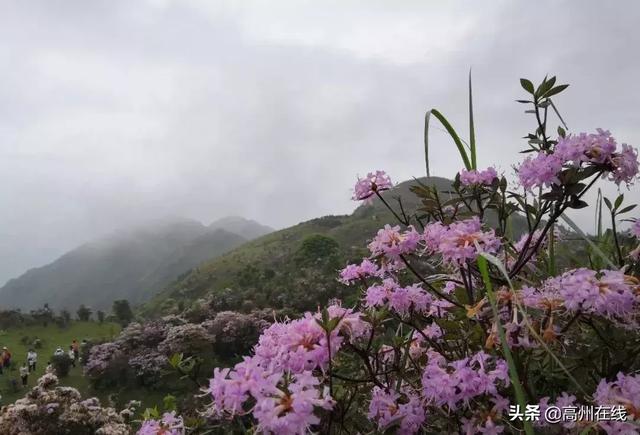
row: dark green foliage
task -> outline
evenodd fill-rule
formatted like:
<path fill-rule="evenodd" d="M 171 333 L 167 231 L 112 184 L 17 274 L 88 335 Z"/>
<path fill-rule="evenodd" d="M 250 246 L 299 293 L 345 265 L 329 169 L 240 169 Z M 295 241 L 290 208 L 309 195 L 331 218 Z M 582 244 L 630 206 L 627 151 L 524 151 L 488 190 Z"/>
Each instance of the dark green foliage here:
<path fill-rule="evenodd" d="M 92 313 L 92 309 L 88 307 L 83 304 L 81 304 L 78 309 L 76 313 L 79 320 L 82 321 L 89 321 L 91 317 Z"/>
<path fill-rule="evenodd" d="M 335 264 L 338 256 L 340 246 L 336 240 L 330 237 L 320 234 L 314 234 L 306 237 L 302 242 L 300 247 L 295 254 L 295 260 L 298 265 L 305 265 L 323 263 L 328 263 Z"/>
<path fill-rule="evenodd" d="M 128 300 L 123 299 L 121 300 L 117 300 L 113 302 L 112 312 L 116 319 L 122 326 L 126 326 L 132 321 L 134 316 L 129 304 Z"/>
<path fill-rule="evenodd" d="M 51 363 L 54 369 L 57 376 L 62 378 L 66 377 L 69 373 L 71 367 L 72 361 L 70 357 L 66 353 L 61 355 L 55 355 L 51 357 Z"/>

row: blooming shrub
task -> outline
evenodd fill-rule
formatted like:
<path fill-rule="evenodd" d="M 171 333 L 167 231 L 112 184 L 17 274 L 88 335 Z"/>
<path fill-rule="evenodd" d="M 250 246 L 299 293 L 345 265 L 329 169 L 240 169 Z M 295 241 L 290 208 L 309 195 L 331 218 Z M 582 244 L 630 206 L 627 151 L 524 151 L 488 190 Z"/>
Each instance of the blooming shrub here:
<path fill-rule="evenodd" d="M 183 435 L 185 432 L 185 426 L 182 417 L 176 416 L 175 411 L 163 413 L 162 418 L 156 419 L 150 419 L 143 422 L 141 427 L 137 433 L 137 435 Z"/>
<path fill-rule="evenodd" d="M 559 219 L 567 209 L 588 207 L 583 198 L 599 179 L 629 186 L 638 178 L 637 150 L 625 144 L 620 146 L 608 131 L 567 135 L 561 126 L 557 139 L 548 136 L 547 115 L 536 117 L 536 131 L 527 136 L 530 153 L 516 168 L 518 183 L 510 190 L 508 181 L 493 168 L 477 170 L 474 144 L 469 159 L 463 146 L 458 147 L 465 165 L 447 195 L 421 181 L 411 189 L 422 200 L 419 210 L 392 209 L 383 194 L 393 186 L 387 174 L 377 170 L 356 183 L 353 199 L 369 202 L 376 200 L 388 207 L 399 223 L 384 225 L 368 245 L 370 256 L 340 270 L 337 279 L 348 288 L 359 288 L 360 298 L 354 307 L 343 307 L 338 301 L 298 318 L 274 323 L 262 333 L 249 356 L 231 368 L 216 368 L 207 390 L 212 402 L 203 413 L 214 428 L 248 427 L 264 433 L 350 432 L 421 433 L 531 433 L 535 430 L 580 432 L 588 428 L 613 433 L 636 433 L 640 426 L 640 384 L 633 372 L 640 369 L 638 324 L 640 287 L 637 243 L 626 243 L 615 230 L 616 217 L 634 207 L 621 208 L 621 196 L 613 205 L 606 199 L 615 231 L 592 244 L 578 241 L 571 246 L 557 241 L 576 234 L 560 228 Z M 543 412 L 553 406 L 582 406 L 621 405 L 626 413 L 626 421 L 599 421 L 582 418 L 560 423 L 546 420 Z M 536 115 L 550 106 L 550 97 L 565 89 L 550 78 L 536 89 L 529 81 L 522 80 Z M 537 404 L 543 415 L 535 422 L 508 418 L 511 405 Z M 527 231 L 514 237 L 510 228 L 514 219 L 526 219 Z M 570 254 L 574 248 L 585 252 L 581 264 Z M 638 220 L 632 222 L 631 235 L 640 236 Z M 617 250 L 618 265 L 610 260 Z"/>
<path fill-rule="evenodd" d="M 24 398 L 0 409 L 0 433 L 8 435 L 21 435 L 25 434 L 40 435 L 61 435 L 65 434 L 84 435 L 128 435 L 134 433 L 126 419 L 129 409 L 118 412 L 114 409 L 109 407 L 102 407 L 98 399 L 94 398 L 83 400 L 79 392 L 75 388 L 58 386 L 58 378 L 52 374 L 46 374 L 38 380 L 37 386 L 32 389 Z"/>

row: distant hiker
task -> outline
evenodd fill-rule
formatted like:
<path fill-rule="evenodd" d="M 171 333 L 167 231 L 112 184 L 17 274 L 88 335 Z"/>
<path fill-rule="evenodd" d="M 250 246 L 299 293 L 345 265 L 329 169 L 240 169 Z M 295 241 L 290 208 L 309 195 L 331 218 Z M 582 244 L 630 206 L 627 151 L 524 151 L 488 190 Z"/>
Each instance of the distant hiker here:
<path fill-rule="evenodd" d="M 1 353 L 2 364 L 4 368 L 9 368 L 11 363 L 11 358 L 12 356 L 10 352 L 7 347 L 3 347 L 2 354 Z"/>
<path fill-rule="evenodd" d="M 65 354 L 64 350 L 60 346 L 55 350 L 54 355 L 55 356 L 60 356 Z"/>
<path fill-rule="evenodd" d="M 27 366 L 27 363 L 25 363 L 19 368 L 20 375 L 22 382 L 22 387 L 26 387 L 28 383 L 28 380 L 29 370 Z"/>
<path fill-rule="evenodd" d="M 76 368 L 76 356 L 73 346 L 69 346 L 69 348 L 68 355 L 71 360 L 72 367 Z"/>
<path fill-rule="evenodd" d="M 38 356 L 34 349 L 29 349 L 28 353 L 27 354 L 27 358 L 28 368 L 29 372 L 35 372 L 36 369 L 37 357 Z"/>
<path fill-rule="evenodd" d="M 77 360 L 79 359 L 79 344 L 77 340 L 78 339 L 73 339 L 71 346 L 74 354 L 74 359 Z"/>

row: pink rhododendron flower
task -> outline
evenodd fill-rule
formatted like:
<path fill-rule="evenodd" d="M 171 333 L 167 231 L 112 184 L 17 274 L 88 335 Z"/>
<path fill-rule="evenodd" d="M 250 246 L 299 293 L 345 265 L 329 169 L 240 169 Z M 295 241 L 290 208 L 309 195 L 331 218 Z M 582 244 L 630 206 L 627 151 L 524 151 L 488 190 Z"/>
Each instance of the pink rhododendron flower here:
<path fill-rule="evenodd" d="M 455 222 L 449 225 L 446 232 L 441 238 L 438 248 L 442 255 L 444 261 L 449 263 L 458 264 L 463 263 L 468 260 L 475 261 L 479 252 L 496 253 L 501 246 L 501 242 L 495 235 L 494 230 L 483 231 L 479 217 L 475 216 L 467 220 Z"/>
<path fill-rule="evenodd" d="M 509 381 L 507 363 L 501 359 L 495 359 L 481 351 L 469 358 L 449 362 L 440 354 L 432 350 L 428 350 L 428 362 L 422 375 L 423 397 L 437 406 L 447 405 L 449 409 L 456 410 L 462 405 L 468 406 L 470 400 L 481 395 L 499 397 L 498 391 L 499 387 L 508 385 Z"/>
<path fill-rule="evenodd" d="M 368 259 L 364 259 L 359 265 L 353 264 L 348 265 L 340 271 L 340 276 L 339 281 L 347 285 L 359 280 L 370 277 L 377 276 L 380 274 L 379 268 L 372 262 Z"/>
<path fill-rule="evenodd" d="M 633 184 L 638 177 L 640 163 L 638 161 L 638 151 L 634 148 L 626 144 L 622 144 L 622 150 L 619 154 L 615 154 L 611 159 L 611 162 L 613 169 L 609 175 L 610 179 L 619 185 L 624 182 L 627 186 Z"/>
<path fill-rule="evenodd" d="M 184 423 L 182 417 L 176 415 L 175 411 L 163 413 L 162 419 L 158 420 L 153 419 L 144 421 L 140 429 L 138 430 L 137 435 L 183 435 L 185 432 Z"/>
<path fill-rule="evenodd" d="M 375 285 L 368 288 L 365 297 L 365 306 L 370 307 L 377 307 L 386 306 L 402 316 L 408 314 L 410 310 L 425 314 L 428 313 L 434 300 L 432 296 L 423 290 L 419 284 L 415 284 L 407 287 L 400 287 L 392 278 L 386 278 L 381 285 Z"/>
<path fill-rule="evenodd" d="M 374 285 L 368 288 L 366 292 L 365 299 L 365 306 L 370 307 L 379 307 L 383 306 L 389 302 L 391 295 L 395 289 L 399 287 L 396 281 L 391 278 L 388 278 L 383 281 L 381 285 Z"/>
<path fill-rule="evenodd" d="M 305 317 L 283 323 L 274 323 L 263 332 L 255 349 L 255 356 L 260 359 L 263 366 L 273 366 L 296 373 L 317 368 L 324 369 L 329 362 L 329 350 L 327 344 L 327 337 L 325 332 L 311 313 L 305 313 Z M 331 338 L 331 355 L 335 354 L 341 346 L 343 338 L 338 334 L 338 330 L 333 330 Z"/>
<path fill-rule="evenodd" d="M 351 309 L 344 308 L 336 303 L 327 307 L 327 311 L 331 319 L 339 318 L 340 320 L 336 327 L 336 331 L 338 331 L 349 339 L 351 343 L 364 336 L 368 336 L 371 328 L 371 324 L 363 319 L 363 313 L 355 312 Z M 320 319 L 321 315 L 316 313 L 316 318 Z"/>
<path fill-rule="evenodd" d="M 563 165 L 563 160 L 555 154 L 548 154 L 544 152 L 540 152 L 534 157 L 530 156 L 525 159 L 516 170 L 520 184 L 525 190 L 530 191 L 534 188 L 541 187 L 547 187 L 559 183 L 558 174 L 561 170 Z"/>
<path fill-rule="evenodd" d="M 353 200 L 370 200 L 370 198 L 378 192 L 387 190 L 393 187 L 389 176 L 383 171 L 378 170 L 374 173 L 368 173 L 365 178 L 359 178 L 355 186 Z"/>
<path fill-rule="evenodd" d="M 377 423 L 378 429 L 383 431 L 394 423 L 398 425 L 397 429 L 395 433 L 402 434 L 413 434 L 419 431 L 425 419 L 425 412 L 419 396 L 406 390 L 401 393 L 390 390 L 386 391 L 375 385 L 372 391 L 371 401 L 369 407 L 368 417 Z"/>
<path fill-rule="evenodd" d="M 468 170 L 464 169 L 460 171 L 460 181 L 463 186 L 482 185 L 491 185 L 498 175 L 494 167 L 490 167 L 485 170 L 480 171 L 476 170 Z"/>
<path fill-rule="evenodd" d="M 597 132 L 592 134 L 582 133 L 575 135 L 569 135 L 564 138 L 559 138 L 556 146 L 554 150 L 555 155 L 563 161 L 578 166 L 583 163 L 588 162 L 601 164 L 609 162 L 615 151 L 617 146 L 616 142 L 610 132 L 597 128 Z"/>
<path fill-rule="evenodd" d="M 622 272 L 618 271 L 604 270 L 599 273 L 589 269 L 581 268 L 569 271 L 560 276 L 548 279 L 537 289 L 526 287 L 522 290 L 524 304 L 530 306 L 542 309 L 549 309 L 558 308 L 562 305 L 566 310 L 574 312 L 580 310 L 585 313 L 592 313 L 612 319 L 630 321 L 636 313 L 640 300 L 638 296 L 638 286 L 628 280 Z"/>
<path fill-rule="evenodd" d="M 384 228 L 379 230 L 376 236 L 368 246 L 373 256 L 385 256 L 393 260 L 397 260 L 400 255 L 413 253 L 416 250 L 421 239 L 421 235 L 415 230 L 413 226 L 409 226 L 408 230 L 401 232 L 399 226 L 392 227 L 387 224 Z"/>
<path fill-rule="evenodd" d="M 256 398 L 256 404 L 253 410 L 253 416 L 258 420 L 258 432 L 288 435 L 295 435 L 309 433 L 312 427 L 320 422 L 320 418 L 315 413 L 316 408 L 331 410 L 335 403 L 329 394 L 328 388 L 318 389 L 320 382 L 309 370 L 295 375 L 292 380 L 283 388 L 275 388 Z"/>
<path fill-rule="evenodd" d="M 594 397 L 596 404 L 603 406 L 622 406 L 626 412 L 627 416 L 627 422 L 612 421 L 608 422 L 600 422 L 600 426 L 608 433 L 637 433 L 638 427 L 640 423 L 640 375 L 626 375 L 620 372 L 617 376 L 615 381 L 608 382 L 604 379 L 601 380 L 597 387 Z"/>

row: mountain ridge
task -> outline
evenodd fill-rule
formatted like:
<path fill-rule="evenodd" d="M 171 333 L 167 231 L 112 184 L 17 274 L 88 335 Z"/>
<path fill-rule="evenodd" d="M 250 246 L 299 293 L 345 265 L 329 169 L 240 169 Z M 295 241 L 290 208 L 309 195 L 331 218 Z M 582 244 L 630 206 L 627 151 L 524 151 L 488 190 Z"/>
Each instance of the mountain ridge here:
<path fill-rule="evenodd" d="M 129 299 L 133 304 L 143 302 L 188 270 L 207 260 L 215 257 L 259 235 L 267 233 L 270 228 L 251 220 L 235 217 L 237 231 L 240 220 L 244 224 L 247 236 L 223 229 L 223 225 L 213 228 L 191 219 L 173 217 L 148 222 L 144 225 L 122 229 L 104 237 L 87 242 L 67 252 L 48 264 L 30 269 L 18 277 L 9 280 L 0 290 L 3 306 L 12 308 L 33 309 L 47 302 L 54 308 L 65 308 L 73 310 L 80 304 L 90 305 L 95 309 L 109 309 L 112 301 L 119 298 Z"/>

